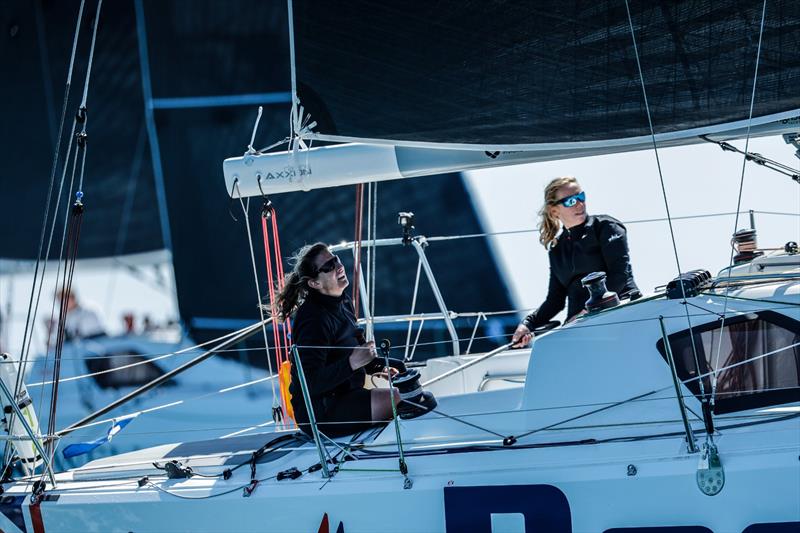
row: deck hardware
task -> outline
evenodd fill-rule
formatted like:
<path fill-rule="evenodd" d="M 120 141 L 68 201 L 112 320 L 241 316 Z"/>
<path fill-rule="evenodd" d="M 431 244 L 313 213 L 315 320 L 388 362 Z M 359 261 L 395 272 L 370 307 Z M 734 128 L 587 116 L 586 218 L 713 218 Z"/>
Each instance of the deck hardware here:
<path fill-rule="evenodd" d="M 147 476 L 145 476 L 143 477 L 137 481 L 137 484 L 139 488 L 143 487 L 149 483 L 149 477 Z"/>
<path fill-rule="evenodd" d="M 281 481 L 287 479 L 293 480 L 301 477 L 303 473 L 295 467 L 292 467 L 288 469 L 280 472 L 276 476 L 277 481 Z"/>
<path fill-rule="evenodd" d="M 517 438 L 514 436 L 508 436 L 503 439 L 503 446 L 510 446 L 514 445 L 517 441 Z"/>
<path fill-rule="evenodd" d="M 590 296 L 585 303 L 585 309 L 590 313 L 614 307 L 620 305 L 620 300 L 618 294 L 607 289 L 606 282 L 606 273 L 599 271 L 590 273 L 581 279 L 581 285 L 589 291 Z"/>
<path fill-rule="evenodd" d="M 404 246 L 412 243 L 414 226 L 415 221 L 413 212 L 398 212 L 398 225 L 400 225 L 402 229 L 402 243 Z"/>
<path fill-rule="evenodd" d="M 194 473 L 190 466 L 184 467 L 178 460 L 173 460 L 168 462 L 167 462 L 162 466 L 155 462 L 152 463 L 155 468 L 161 470 L 165 471 L 169 479 L 183 479 L 192 477 Z"/>
<path fill-rule="evenodd" d="M 224 470 L 222 476 L 224 480 L 229 480 L 232 476 L 232 470 L 229 468 Z"/>
<path fill-rule="evenodd" d="M 310 473 L 316 472 L 317 471 L 321 469 L 322 467 L 321 463 L 317 463 L 308 468 L 307 472 Z"/>
<path fill-rule="evenodd" d="M 636 476 L 638 472 L 638 470 L 636 466 L 630 463 L 627 467 L 627 476 Z"/>
<path fill-rule="evenodd" d="M 703 446 L 702 456 L 701 456 L 696 474 L 696 479 L 699 489 L 706 495 L 713 496 L 719 493 L 722 489 L 725 483 L 725 476 L 716 445 L 712 442 L 706 442 Z"/>
<path fill-rule="evenodd" d="M 32 494 L 37 497 L 41 496 L 44 492 L 46 488 L 46 482 L 43 480 L 38 480 L 33 483 L 32 488 Z"/>

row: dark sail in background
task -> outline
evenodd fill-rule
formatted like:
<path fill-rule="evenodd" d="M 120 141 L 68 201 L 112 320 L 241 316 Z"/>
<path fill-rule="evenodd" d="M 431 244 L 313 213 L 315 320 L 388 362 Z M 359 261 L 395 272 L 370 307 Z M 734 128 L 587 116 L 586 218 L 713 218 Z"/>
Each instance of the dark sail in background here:
<path fill-rule="evenodd" d="M 220 167 L 222 159 L 245 152 L 259 103 L 266 105 L 255 145 L 261 148 L 288 135 L 290 76 L 286 2 L 142 1 L 145 25 L 137 24 L 135 0 L 103 3 L 89 95 L 89 138 L 84 189 L 86 207 L 78 257 L 106 257 L 163 249 L 170 240 L 181 318 L 196 341 L 201 342 L 258 320 L 251 262 L 240 206 L 229 202 Z M 5 79 L 0 94 L 7 104 L 0 140 L 3 164 L 0 173 L 6 220 L 13 221 L 14 231 L 5 231 L 0 246 L 0 258 L 36 259 L 54 144 L 79 1 L 49 2 L 17 0 L 0 10 L 0 65 Z M 410 181 L 379 185 L 377 236 L 398 237 L 397 211 L 415 211 L 420 231 L 428 235 L 481 232 L 481 227 L 460 176 L 452 174 L 429 179 L 423 188 Z M 510 309 L 508 292 L 484 238 L 433 244 L 428 252 L 449 309 L 476 312 L 478 291 L 483 311 Z M 353 239 L 355 188 L 348 188 L 281 195 L 271 198 L 278 211 L 284 256 L 305 243 L 318 240 L 334 243 Z M 396 314 L 409 312 L 417 259 L 412 249 L 379 249 L 376 306 L 379 314 Z M 67 116 L 70 123 L 80 101 L 96 2 L 87 2 Z M 251 222 L 262 290 L 266 293 L 259 213 L 261 199 L 253 198 Z M 152 140 L 146 129 L 143 84 L 151 87 L 154 125 L 161 158 L 153 161 Z M 428 322 L 423 330 L 422 341 L 444 340 L 444 327 Z M 437 311 L 430 291 L 423 283 L 417 307 L 419 311 Z M 140 57 L 140 37 L 146 40 L 149 59 L 149 79 L 143 79 Z M 460 336 L 470 336 L 474 321 L 461 322 Z M 163 238 L 162 208 L 168 215 L 168 239 Z M 395 346 L 406 339 L 400 330 L 391 333 Z M 442 343 L 428 353 L 446 353 L 450 344 Z M 155 166 L 160 165 L 164 182 L 157 180 Z M 157 189 L 163 186 L 163 207 Z"/>
<path fill-rule="evenodd" d="M 313 117 L 325 117 L 317 131 L 323 135 L 402 142 L 463 143 L 483 145 L 603 141 L 650 135 L 624 0 L 589 1 L 585 0 L 530 2 L 493 1 L 464 3 L 459 0 L 397 3 L 372 0 L 327 1 L 297 0 L 293 1 L 298 89 L 302 103 Z M 668 133 L 748 119 L 763 2 L 759 0 L 629 1 L 655 132 Z M 772 0 L 767 2 L 754 118 L 800 110 L 800 1 Z"/>

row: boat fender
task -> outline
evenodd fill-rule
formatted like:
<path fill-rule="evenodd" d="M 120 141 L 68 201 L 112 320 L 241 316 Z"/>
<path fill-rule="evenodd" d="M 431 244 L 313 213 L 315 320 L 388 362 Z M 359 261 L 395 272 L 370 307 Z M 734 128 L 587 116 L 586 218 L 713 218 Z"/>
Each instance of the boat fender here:
<path fill-rule="evenodd" d="M 288 468 L 290 469 L 282 471 L 277 474 L 277 481 L 281 481 L 285 479 L 289 479 L 293 480 L 301 477 L 303 473 L 295 467 Z"/>

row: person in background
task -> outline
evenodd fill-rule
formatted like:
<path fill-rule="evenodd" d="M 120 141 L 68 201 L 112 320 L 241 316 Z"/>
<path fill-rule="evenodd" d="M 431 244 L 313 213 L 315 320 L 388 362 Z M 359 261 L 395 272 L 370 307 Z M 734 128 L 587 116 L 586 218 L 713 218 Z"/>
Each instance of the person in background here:
<path fill-rule="evenodd" d="M 57 294 L 59 301 L 63 301 L 66 297 L 66 303 L 65 340 L 69 341 L 81 339 L 89 339 L 107 335 L 107 333 L 99 312 L 91 306 L 82 306 L 73 290 L 65 290 Z M 51 338 L 55 336 L 57 330 L 52 323 L 50 326 L 51 334 Z"/>
<path fill-rule="evenodd" d="M 586 195 L 575 177 L 560 177 L 553 180 L 544 188 L 544 204 L 539 212 L 539 240 L 548 252 L 550 268 L 548 291 L 545 301 L 535 310 L 528 314 L 511 337 L 515 347 L 525 347 L 531 342 L 533 330 L 547 323 L 567 305 L 567 321 L 574 319 L 583 309 L 589 295 L 588 290 L 581 285 L 581 279 L 592 272 L 602 271 L 606 273 L 606 282 L 608 290 L 616 292 L 621 299 L 626 298 L 635 299 L 642 296 L 633 278 L 625 226 L 616 219 L 607 215 L 587 215 Z"/>
<path fill-rule="evenodd" d="M 365 389 L 366 366 L 372 368 L 381 365 L 369 365 L 377 356 L 374 341 L 360 343 L 353 305 L 345 290 L 349 283 L 344 267 L 338 257 L 332 254 L 324 243 L 317 243 L 303 247 L 296 255 L 293 271 L 287 276 L 284 287 L 276 299 L 277 314 L 283 322 L 292 315 L 292 342 L 297 346 L 315 417 L 322 432 L 331 437 L 351 434 L 371 427 L 377 422 L 392 419 L 393 408 L 401 401 L 396 389 L 381 388 Z M 291 402 L 298 426 L 308 434 L 309 415 L 304 401 L 297 370 L 293 361 L 290 386 Z"/>

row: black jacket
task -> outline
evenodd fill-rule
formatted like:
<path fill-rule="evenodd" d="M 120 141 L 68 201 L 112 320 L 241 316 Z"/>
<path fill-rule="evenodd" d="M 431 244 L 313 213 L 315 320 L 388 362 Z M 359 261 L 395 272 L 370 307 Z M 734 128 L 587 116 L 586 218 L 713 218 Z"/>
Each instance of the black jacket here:
<path fill-rule="evenodd" d="M 625 228 L 618 220 L 606 215 L 590 215 L 584 224 L 563 231 L 549 252 L 550 274 L 548 294 L 541 306 L 526 317 L 522 323 L 532 330 L 546 323 L 564 308 L 565 299 L 569 299 L 567 315 L 570 319 L 583 309 L 590 293 L 581 285 L 580 280 L 590 272 L 605 271 L 607 288 L 622 297 L 639 293 L 633 277 Z"/>
<path fill-rule="evenodd" d="M 315 290 L 310 290 L 305 300 L 297 311 L 292 323 L 293 343 L 297 345 L 299 354 L 314 410 L 319 418 L 324 411 L 325 399 L 333 397 L 337 394 L 364 387 L 366 372 L 362 369 L 352 370 L 349 360 L 352 349 L 358 345 L 356 337 L 356 319 L 350 298 L 344 293 L 340 298 L 324 295 Z M 298 422 L 308 422 L 308 416 L 306 411 L 296 367 L 293 363 L 290 390 L 292 398 L 291 402 Z"/>

